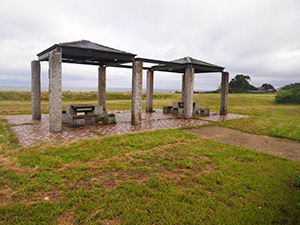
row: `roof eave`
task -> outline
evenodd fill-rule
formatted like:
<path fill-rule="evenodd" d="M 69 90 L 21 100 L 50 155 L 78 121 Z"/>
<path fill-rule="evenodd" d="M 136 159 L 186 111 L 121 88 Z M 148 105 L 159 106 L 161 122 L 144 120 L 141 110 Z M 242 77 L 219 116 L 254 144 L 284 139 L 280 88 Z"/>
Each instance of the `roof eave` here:
<path fill-rule="evenodd" d="M 36 55 L 39 57 L 52 51 L 58 47 L 60 46 L 57 44 L 54 45 L 39 53 Z"/>
<path fill-rule="evenodd" d="M 172 72 L 180 73 L 184 73 L 185 69 L 188 68 L 194 68 L 196 74 L 197 73 L 206 73 L 219 72 L 223 72 L 225 68 L 223 67 L 218 66 L 214 67 L 199 65 L 194 65 L 190 63 L 183 63 L 185 64 L 176 63 L 178 64 L 174 66 L 160 65 L 155 66 L 151 67 L 152 72 L 153 71 Z M 179 64 L 181 65 L 178 65 Z"/>
<path fill-rule="evenodd" d="M 60 44 L 56 44 L 52 46 L 45 50 L 40 53 L 37 54 L 39 60 L 42 61 L 47 61 L 50 53 L 58 48 L 60 48 L 62 52 L 62 54 L 69 49 L 76 50 L 84 51 L 88 52 L 92 52 L 96 53 L 98 52 L 104 54 L 108 54 L 118 56 L 123 56 L 134 59 L 133 58 L 137 55 L 136 54 L 128 53 L 114 52 L 104 51 L 92 49 L 88 49 L 79 47 L 67 46 L 61 46 Z"/>

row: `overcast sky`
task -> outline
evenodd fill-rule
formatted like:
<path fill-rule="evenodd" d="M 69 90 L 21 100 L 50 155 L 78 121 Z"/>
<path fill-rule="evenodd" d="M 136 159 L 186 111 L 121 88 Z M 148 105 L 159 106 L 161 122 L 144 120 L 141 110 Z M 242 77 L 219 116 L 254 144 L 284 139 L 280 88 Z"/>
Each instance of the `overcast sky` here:
<path fill-rule="evenodd" d="M 126 0 L 48 0 L 8 0 L 0 0 L 0 85 L 30 85 L 30 61 L 37 59 L 36 54 L 57 43 L 75 41 L 83 39 L 136 54 L 141 57 L 163 60 L 173 60 L 188 56 L 225 67 L 230 74 L 230 80 L 237 74 L 246 74 L 251 76 L 251 85 L 260 86 L 264 83 L 270 83 L 276 87 L 300 81 L 300 0 Z M 63 86 L 97 86 L 97 66 L 90 66 L 63 64 Z M 107 87 L 131 87 L 131 71 L 127 69 L 107 68 Z M 181 88 L 181 75 L 174 73 L 161 73 L 155 72 L 155 88 Z M 195 75 L 195 90 L 209 90 L 216 89 L 220 83 L 220 73 Z M 42 62 L 42 86 L 48 86 L 47 72 L 48 68 L 48 62 Z M 144 82 L 146 75 L 144 71 Z"/>

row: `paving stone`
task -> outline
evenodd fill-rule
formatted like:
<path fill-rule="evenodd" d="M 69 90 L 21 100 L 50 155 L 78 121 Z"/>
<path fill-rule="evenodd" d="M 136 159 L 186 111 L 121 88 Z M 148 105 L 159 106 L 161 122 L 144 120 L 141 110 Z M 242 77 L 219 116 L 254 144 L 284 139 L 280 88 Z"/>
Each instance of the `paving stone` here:
<path fill-rule="evenodd" d="M 211 121 L 222 121 L 247 117 L 243 115 L 231 114 L 224 116 L 219 115 L 215 113 L 212 113 L 208 116 L 202 118 L 205 120 L 187 119 L 179 119 L 171 114 L 164 114 L 162 109 L 158 109 L 153 113 L 142 112 L 142 119 L 141 124 L 135 125 L 131 125 L 131 111 L 112 111 L 116 117 L 116 124 L 106 125 L 99 124 L 76 128 L 71 128 L 64 124 L 60 133 L 49 133 L 49 115 L 42 115 L 41 120 L 32 120 L 31 115 L 19 116 L 7 116 L 6 119 L 9 123 L 13 125 L 11 128 L 18 138 L 20 146 L 29 147 L 38 144 L 52 143 L 60 141 L 62 142 L 71 141 L 79 139 L 95 138 L 102 136 L 120 134 L 150 130 L 176 128 L 192 126 L 207 124 Z"/>

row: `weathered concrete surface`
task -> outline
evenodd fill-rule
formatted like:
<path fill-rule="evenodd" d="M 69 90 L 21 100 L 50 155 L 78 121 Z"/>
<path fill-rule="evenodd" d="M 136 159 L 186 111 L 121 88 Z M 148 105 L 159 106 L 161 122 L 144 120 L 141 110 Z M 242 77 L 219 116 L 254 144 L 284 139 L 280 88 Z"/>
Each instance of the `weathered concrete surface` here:
<path fill-rule="evenodd" d="M 103 112 L 103 107 L 100 105 L 95 106 L 95 110 L 94 108 L 95 114 L 102 114 Z"/>
<path fill-rule="evenodd" d="M 147 79 L 146 96 L 146 112 L 152 112 L 153 110 L 153 77 L 154 79 L 153 75 L 153 71 L 147 71 Z"/>
<path fill-rule="evenodd" d="M 250 149 L 269 154 L 290 159 L 296 161 L 300 162 L 300 143 L 285 139 L 268 137 L 268 136 L 250 134 L 235 130 L 223 127 L 218 127 L 215 126 L 211 127 L 204 127 L 196 129 L 186 130 L 184 131 L 186 132 L 207 137 L 208 138 L 221 142 L 233 145 L 241 146 Z"/>
<path fill-rule="evenodd" d="M 220 115 L 227 115 L 228 96 L 229 86 L 228 80 L 229 78 L 229 73 L 227 72 L 222 72 L 221 90 L 221 98 L 220 111 Z"/>
<path fill-rule="evenodd" d="M 181 97 L 181 102 L 184 102 L 185 100 L 185 74 L 183 74 L 182 77 L 182 82 Z"/>
<path fill-rule="evenodd" d="M 142 103 L 142 77 L 143 67 L 143 63 L 139 61 L 135 61 L 133 62 L 132 79 L 132 98 L 131 117 L 131 124 L 133 125 L 137 125 L 141 123 Z"/>
<path fill-rule="evenodd" d="M 186 68 L 185 73 L 185 91 L 184 110 L 184 118 L 187 119 L 191 119 L 193 116 L 193 101 L 194 83 L 194 68 Z"/>
<path fill-rule="evenodd" d="M 88 127 L 74 128 L 70 128 L 64 124 L 63 127 L 62 132 L 54 134 L 49 132 L 49 115 L 42 115 L 41 120 L 32 121 L 31 115 L 19 116 L 6 116 L 5 118 L 11 126 L 12 131 L 16 134 L 20 145 L 26 147 L 32 146 L 39 143 L 46 143 L 58 141 L 71 141 L 76 139 L 93 138 L 101 138 L 105 135 L 111 135 L 120 134 L 150 130 L 197 126 L 209 123 L 209 121 L 223 121 L 227 120 L 248 117 L 244 115 L 229 114 L 224 116 L 214 113 L 204 119 L 207 121 L 201 120 L 195 120 L 193 119 L 189 120 L 177 118 L 171 114 L 164 114 L 162 109 L 155 109 L 156 113 L 150 113 L 142 112 L 143 123 L 139 125 L 132 125 L 128 122 L 131 118 L 131 114 L 130 110 L 120 111 L 114 111 L 117 123 L 110 125 L 92 125 Z"/>
<path fill-rule="evenodd" d="M 171 106 L 164 106 L 163 108 L 163 112 L 164 114 L 168 114 L 173 112 L 173 107 Z"/>
<path fill-rule="evenodd" d="M 100 66 L 98 69 L 98 105 L 102 106 L 104 111 L 106 111 L 106 67 L 104 67 Z"/>
<path fill-rule="evenodd" d="M 62 71 L 62 56 L 61 52 L 55 51 L 50 53 L 49 62 L 49 129 L 51 133 L 54 133 L 61 132 L 62 128 L 62 81 L 61 77 Z"/>
<path fill-rule="evenodd" d="M 35 60 L 31 62 L 31 92 L 32 110 L 32 119 L 35 120 L 40 120 L 41 118 L 41 90 L 40 73 L 41 69 L 40 68 L 40 62 L 36 60 Z"/>
<path fill-rule="evenodd" d="M 200 111 L 200 115 L 203 116 L 209 116 L 210 114 L 210 109 L 208 108 L 201 108 Z"/>

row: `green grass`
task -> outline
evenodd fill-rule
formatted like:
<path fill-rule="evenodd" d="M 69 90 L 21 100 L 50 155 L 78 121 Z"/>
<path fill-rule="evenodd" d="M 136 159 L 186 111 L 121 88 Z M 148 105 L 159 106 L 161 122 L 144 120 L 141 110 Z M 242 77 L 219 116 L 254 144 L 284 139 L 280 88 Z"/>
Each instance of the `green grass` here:
<path fill-rule="evenodd" d="M 4 91 L 0 91 L 0 115 L 12 115 L 27 114 L 31 114 L 31 96 L 30 92 L 22 92 Z M 99 95 L 95 92 L 85 93 L 62 92 L 62 98 L 63 102 L 62 107 L 64 111 L 67 104 L 79 104 L 83 103 L 88 104 L 98 104 L 97 95 Z M 131 93 L 107 93 L 106 95 L 107 103 L 106 101 L 107 110 L 131 110 Z M 173 101 L 180 101 L 180 95 L 176 94 L 161 94 L 154 93 L 153 100 L 154 98 L 154 108 L 162 108 L 166 104 L 172 104 Z M 47 92 L 41 92 L 41 111 L 45 114 L 49 113 L 49 100 Z M 147 95 L 143 94 L 143 109 L 145 109 L 146 102 L 145 100 Z"/>
<path fill-rule="evenodd" d="M 222 126 L 231 128 L 250 133 L 269 136 L 289 139 L 300 142 L 300 123 L 295 121 L 300 121 L 300 107 L 287 107 L 285 108 L 273 108 L 265 110 L 259 114 L 254 115 L 248 118 L 228 121 L 222 122 L 217 122 L 209 125 L 209 126 L 214 125 Z"/>
<path fill-rule="evenodd" d="M 62 92 L 62 99 L 66 101 L 80 101 L 84 100 L 85 101 L 88 99 L 92 101 L 97 101 L 98 99 L 98 93 L 96 92 Z M 0 101 L 31 101 L 31 93 L 29 92 L 6 91 L 0 91 Z M 106 99 L 109 100 L 131 100 L 131 93 L 129 92 L 125 93 L 117 92 L 109 92 L 107 93 L 106 94 Z M 180 96 L 176 94 L 160 93 L 154 93 L 153 96 L 154 99 L 162 100 L 165 99 L 170 99 L 170 96 Z M 41 100 L 44 101 L 49 101 L 49 99 L 48 92 L 41 92 Z M 143 92 L 142 99 L 146 100 L 146 94 L 144 93 Z"/>
<path fill-rule="evenodd" d="M 56 224 L 65 219 L 80 224 L 100 224 L 106 221 L 128 224 L 197 224 L 201 223 L 216 224 L 258 224 L 285 223 L 296 224 L 299 219 L 299 188 L 292 186 L 294 170 L 300 171 L 300 164 L 292 161 L 205 139 L 176 130 L 158 131 L 104 138 L 99 140 L 82 141 L 68 145 L 61 144 L 52 148 L 40 147 L 28 149 L 11 155 L 21 163 L 21 168 L 13 169 L 2 167 L 0 180 L 1 190 L 10 197 L 8 203 L 0 208 L 0 221 L 6 224 Z M 76 145 L 80 156 L 70 159 L 65 155 L 68 151 L 73 155 Z M 35 159 L 37 155 L 43 160 L 26 160 L 26 156 L 31 156 Z M 146 134 L 148 139 L 146 144 L 139 146 Z M 117 146 L 111 146 L 106 143 L 123 143 Z M 53 158 L 61 159 L 61 163 L 52 162 Z M 162 142 L 160 136 L 169 137 Z M 86 157 L 89 148 L 93 152 Z"/>
<path fill-rule="evenodd" d="M 222 126 L 227 127 L 249 133 L 271 136 L 272 137 L 285 138 L 300 142 L 300 120 L 300 106 L 291 104 L 281 105 L 275 103 L 275 94 L 262 94 L 258 95 L 254 94 L 233 94 L 229 96 L 228 111 L 231 113 L 242 114 L 252 116 L 244 119 L 233 120 L 222 122 L 209 123 L 208 126 Z M 212 110 L 218 111 L 219 97 L 218 95 L 195 95 L 194 100 L 196 102 L 200 102 L 200 107 L 208 107 Z M 205 104 L 201 106 L 201 102 Z"/>
<path fill-rule="evenodd" d="M 144 132 L 137 135 L 129 134 L 125 136 L 120 136 L 110 137 L 103 139 L 95 139 L 56 146 L 47 148 L 43 147 L 34 147 L 21 150 L 14 154 L 18 159 L 18 162 L 23 166 L 33 167 L 37 166 L 43 168 L 53 166 L 51 167 L 58 168 L 68 163 L 79 162 L 85 163 L 95 159 L 104 159 L 113 156 L 121 156 L 127 153 L 145 150 L 145 149 L 154 148 L 158 146 L 183 142 L 187 140 L 195 138 L 191 135 L 175 130 L 170 130 L 167 134 L 164 132 L 159 130 L 154 132 Z M 164 138 L 160 139 L 163 134 Z"/>
<path fill-rule="evenodd" d="M 220 143 L 178 130 L 162 130 L 65 143 L 60 143 L 24 148 L 18 146 L 16 138 L 10 131 L 10 126 L 5 120 L 0 118 L 0 224 L 213 224 L 297 224 L 300 219 L 300 190 L 299 183 L 300 163 L 235 146 Z M 274 103 L 275 95 L 258 95 L 238 94 L 229 96 L 229 112 L 251 115 L 249 118 L 213 123 L 213 125 L 224 126 L 247 132 L 285 138 L 299 141 L 299 132 L 300 106 L 292 105 L 278 105 Z M 29 114 L 31 109 L 28 93 L 21 97 L 22 101 L 13 93 L 4 98 L 2 93 L 0 97 L 0 115 Z M 200 102 L 201 107 L 207 107 L 214 111 L 219 109 L 219 95 L 195 95 L 194 102 Z M 109 110 L 131 109 L 127 94 L 119 99 L 117 92 L 107 103 Z M 154 102 L 154 109 L 180 100 L 180 95 L 169 94 L 165 96 L 157 96 Z M 63 100 L 63 104 L 86 101 L 78 95 L 70 95 Z M 48 113 L 48 101 L 42 100 L 43 113 Z M 97 103 L 96 99 L 89 98 L 89 103 Z"/>

